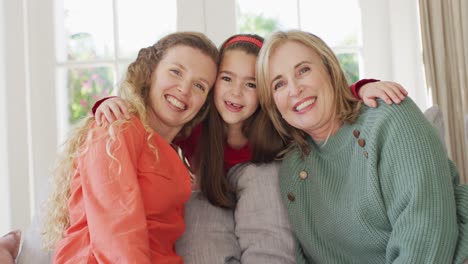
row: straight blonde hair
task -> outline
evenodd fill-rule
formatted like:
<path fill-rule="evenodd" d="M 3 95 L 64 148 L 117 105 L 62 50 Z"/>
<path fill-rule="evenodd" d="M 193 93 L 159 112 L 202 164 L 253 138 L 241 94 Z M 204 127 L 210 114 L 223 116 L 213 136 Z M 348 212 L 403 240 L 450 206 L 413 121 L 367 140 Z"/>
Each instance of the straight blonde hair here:
<path fill-rule="evenodd" d="M 288 42 L 295 42 L 303 45 L 311 49 L 318 54 L 330 78 L 333 89 L 335 110 L 335 116 L 340 122 L 352 123 L 356 120 L 360 112 L 361 102 L 355 98 L 350 89 L 344 73 L 337 58 L 331 48 L 321 39 L 317 36 L 303 31 L 294 30 L 290 31 L 279 31 L 272 34 L 265 42 L 260 52 L 257 62 L 257 86 L 260 104 L 267 113 L 281 137 L 289 145 L 283 154 L 296 147 L 299 147 L 304 155 L 309 154 L 310 148 L 307 142 L 307 133 L 290 125 L 282 118 L 280 113 L 277 108 L 273 98 L 273 90 L 270 86 L 269 66 L 271 57 L 277 48 Z"/>

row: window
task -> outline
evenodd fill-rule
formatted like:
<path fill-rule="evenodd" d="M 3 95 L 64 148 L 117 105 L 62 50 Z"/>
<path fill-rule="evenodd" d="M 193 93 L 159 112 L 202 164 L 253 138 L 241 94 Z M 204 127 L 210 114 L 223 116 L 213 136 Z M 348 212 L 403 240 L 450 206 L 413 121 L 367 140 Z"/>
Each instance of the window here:
<path fill-rule="evenodd" d="M 278 30 L 285 30 L 299 27 L 298 12 L 297 2 L 276 0 L 259 0 L 255 1 L 247 0 L 237 0 L 237 24 L 239 33 L 254 33 L 259 35 L 265 37 L 272 32 Z"/>
<path fill-rule="evenodd" d="M 353 83 L 359 80 L 362 66 L 362 47 L 360 33 L 361 17 L 358 0 L 327 0 L 329 1 L 315 0 L 281 1 L 261 0 L 256 1 L 246 0 L 237 0 L 237 24 L 239 33 L 254 33 L 265 36 L 276 30 L 301 29 L 312 33 L 323 39 L 335 52 L 345 72 L 349 82 Z"/>
<path fill-rule="evenodd" d="M 70 124 L 73 124 L 86 115 L 96 100 L 102 97 L 117 93 L 115 88 L 122 78 L 129 63 L 134 60 L 139 49 L 151 45 L 162 36 L 176 30 L 176 24 L 177 14 L 176 1 L 136 0 L 65 0 L 56 2 L 57 6 L 56 23 L 57 93 L 62 103 L 59 110 L 60 133 L 64 134 Z"/>
<path fill-rule="evenodd" d="M 314 0 L 302 0 L 300 3 L 300 21 L 301 29 L 315 34 L 323 39 L 335 52 L 347 76 L 348 82 L 353 83 L 359 80 L 361 71 L 359 69 L 362 65 L 362 56 L 361 25 L 361 15 L 358 0 L 330 0 L 326 1 Z"/>

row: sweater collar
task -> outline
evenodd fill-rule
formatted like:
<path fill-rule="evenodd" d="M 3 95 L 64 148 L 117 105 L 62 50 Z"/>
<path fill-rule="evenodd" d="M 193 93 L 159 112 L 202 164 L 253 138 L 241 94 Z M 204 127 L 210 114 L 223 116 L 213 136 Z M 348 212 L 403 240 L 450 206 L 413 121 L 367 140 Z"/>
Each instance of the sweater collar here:
<path fill-rule="evenodd" d="M 353 137 L 353 128 L 356 125 L 350 124 L 352 125 L 344 123 L 340 128 L 335 134 L 330 136 L 327 141 L 319 142 L 315 142 L 309 135 L 307 141 L 311 146 L 311 151 L 316 151 L 320 153 L 329 154 L 336 153 L 334 152 L 339 152 L 342 148 L 346 146 L 346 142 L 348 139 Z"/>

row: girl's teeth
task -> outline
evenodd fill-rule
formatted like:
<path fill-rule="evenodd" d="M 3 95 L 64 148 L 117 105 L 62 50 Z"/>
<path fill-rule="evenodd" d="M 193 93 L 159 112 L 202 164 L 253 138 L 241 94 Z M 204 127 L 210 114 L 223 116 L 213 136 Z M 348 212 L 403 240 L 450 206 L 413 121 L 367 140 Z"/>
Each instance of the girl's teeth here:
<path fill-rule="evenodd" d="M 238 108 L 243 107 L 241 105 L 230 102 L 226 102 L 230 105 Z"/>

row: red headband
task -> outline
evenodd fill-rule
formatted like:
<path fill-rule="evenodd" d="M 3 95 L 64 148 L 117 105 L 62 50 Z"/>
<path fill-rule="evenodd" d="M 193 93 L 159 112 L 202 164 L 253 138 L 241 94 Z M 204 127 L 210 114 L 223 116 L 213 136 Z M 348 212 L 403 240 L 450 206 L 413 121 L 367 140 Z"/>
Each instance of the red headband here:
<path fill-rule="evenodd" d="M 263 44 L 262 41 L 259 40 L 255 38 L 247 36 L 236 36 L 231 39 L 225 44 L 223 48 L 225 48 L 231 44 L 237 42 L 242 42 L 240 41 L 247 42 L 248 42 L 253 44 L 260 48 L 261 48 Z"/>

